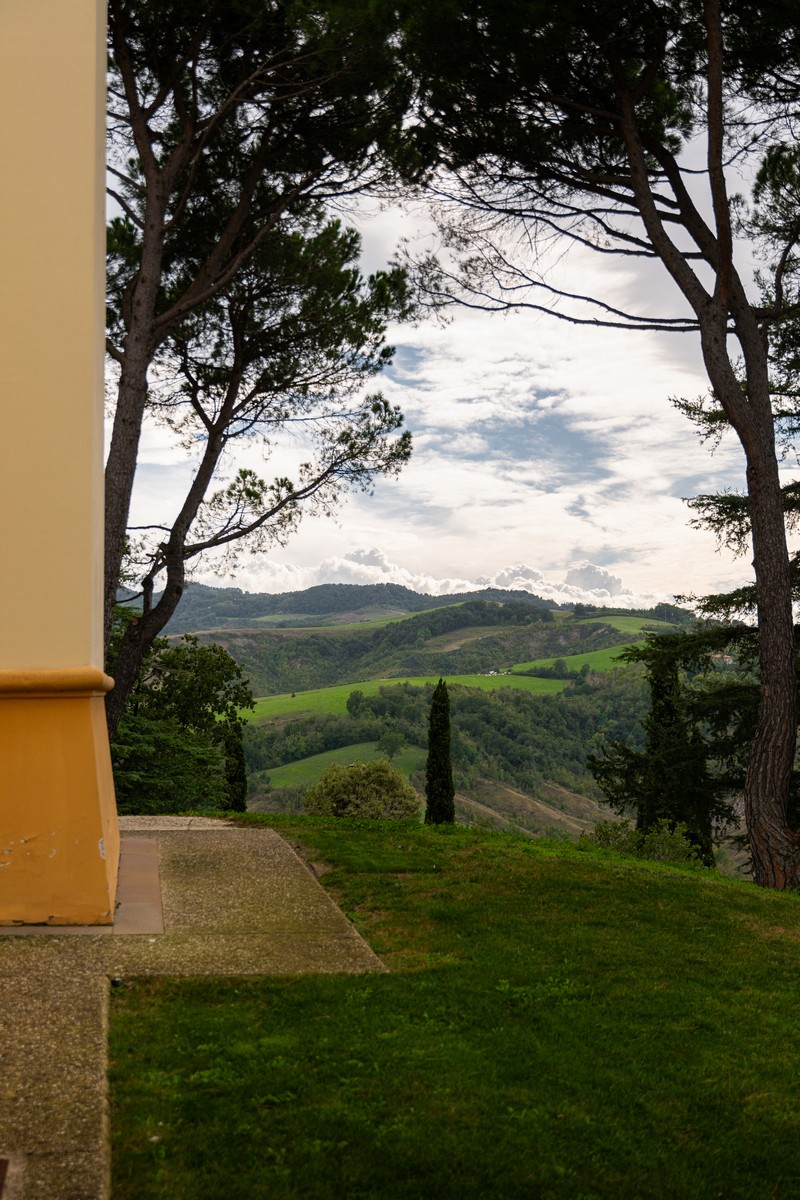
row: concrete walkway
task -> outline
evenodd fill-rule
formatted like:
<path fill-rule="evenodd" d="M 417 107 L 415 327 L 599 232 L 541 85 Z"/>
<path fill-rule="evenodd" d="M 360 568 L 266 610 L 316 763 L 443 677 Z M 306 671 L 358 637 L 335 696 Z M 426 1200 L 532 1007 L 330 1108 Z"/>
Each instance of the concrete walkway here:
<path fill-rule="evenodd" d="M 56 930 L 52 928 L 0 930 L 0 1200 L 106 1200 L 110 1194 L 106 1086 L 106 1052 L 109 979 L 142 975 L 357 973 L 386 970 L 288 844 L 272 830 L 236 828 L 220 821 L 172 818 L 124 818 L 118 914 L 113 929 Z"/>

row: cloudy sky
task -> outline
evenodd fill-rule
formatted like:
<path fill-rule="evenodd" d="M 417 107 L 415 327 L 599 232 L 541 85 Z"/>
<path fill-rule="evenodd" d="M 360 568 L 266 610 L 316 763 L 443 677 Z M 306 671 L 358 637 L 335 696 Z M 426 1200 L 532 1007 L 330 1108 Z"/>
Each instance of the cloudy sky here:
<path fill-rule="evenodd" d="M 712 455 L 668 398 L 701 396 L 708 390 L 694 336 L 580 328 L 528 311 L 506 316 L 459 310 L 445 326 L 429 320 L 390 331 L 397 355 L 380 388 L 403 409 L 416 446 L 412 460 L 398 480 L 379 482 L 372 496 L 353 496 L 340 508 L 337 519 L 309 518 L 285 548 L 244 559 L 231 575 L 218 576 L 206 563 L 194 575 L 203 582 L 271 593 L 327 582 L 397 582 L 424 592 L 449 593 L 477 584 L 522 587 L 546 597 L 631 606 L 734 586 L 749 578 L 749 563 L 719 551 L 711 534 L 691 529 L 684 496 L 742 486 L 743 458 L 736 440 L 725 441 Z M 553 264 L 560 285 L 600 290 L 612 302 L 673 316 L 683 310 L 658 266 L 636 272 L 606 257 L 600 266 L 587 251 Z M 132 524 L 162 520 L 192 472 L 184 452 L 175 453 L 165 431 L 149 426 L 143 443 Z M 400 234 L 428 236 L 419 215 L 377 211 L 358 215 L 366 270 L 386 264 Z"/>

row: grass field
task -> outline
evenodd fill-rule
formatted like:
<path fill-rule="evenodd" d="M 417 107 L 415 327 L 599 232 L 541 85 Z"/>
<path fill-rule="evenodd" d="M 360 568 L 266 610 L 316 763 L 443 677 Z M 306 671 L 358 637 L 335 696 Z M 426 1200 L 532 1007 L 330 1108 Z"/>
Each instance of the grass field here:
<path fill-rule="evenodd" d="M 625 633 L 641 633 L 643 629 L 657 628 L 665 631 L 678 628 L 677 626 L 668 622 L 635 616 L 621 615 L 613 615 L 606 617 L 597 617 L 579 619 L 576 624 L 604 624 Z"/>
<path fill-rule="evenodd" d="M 518 625 L 509 624 L 501 626 L 489 626 L 485 625 L 465 626 L 428 638 L 425 644 L 427 650 L 447 651 L 459 648 L 468 642 L 495 636 L 499 633 L 504 634 L 515 632 L 526 627 Z"/>
<path fill-rule="evenodd" d="M 275 817 L 268 821 L 332 868 L 323 880 L 390 969 L 380 975 L 129 980 L 111 992 L 110 1070 L 114 1200 L 342 1200 L 487 1200 L 794 1200 L 800 1193 L 800 997 L 800 901 L 701 872 L 619 859 L 569 846 L 463 828 Z"/>
<path fill-rule="evenodd" d="M 303 624 L 303 617 L 299 614 L 275 614 L 253 618 L 253 624 L 263 625 L 268 631 L 272 626 L 274 632 L 295 633 L 328 633 L 340 630 L 358 630 L 382 627 L 439 610 L 435 608 L 410 612 L 402 612 L 398 610 L 361 610 L 363 616 L 357 613 L 331 614 L 327 617 L 319 616 L 320 625 Z M 298 625 L 280 624 L 293 620 L 299 621 Z M 465 602 L 461 601 L 446 607 L 457 607 Z M 312 618 L 305 616 L 306 621 Z"/>
<path fill-rule="evenodd" d="M 349 764 L 357 760 L 368 762 L 386 756 L 377 750 L 375 741 L 353 745 L 311 756 L 283 766 L 267 769 L 270 779 L 270 786 L 274 788 L 308 786 L 316 782 L 328 766 L 335 762 Z M 398 752 L 391 761 L 393 765 L 408 777 L 415 772 L 425 768 L 426 750 L 413 746 L 407 746 Z"/>
<path fill-rule="evenodd" d="M 439 676 L 373 680 L 299 692 L 294 695 L 284 694 L 259 698 L 253 710 L 242 714 L 249 722 L 294 715 L 321 714 L 345 714 L 348 697 L 353 690 L 358 690 L 369 696 L 377 694 L 382 686 L 401 686 L 406 683 L 416 686 L 422 686 L 427 683 L 436 684 Z M 537 694 L 547 694 L 563 690 L 565 681 L 511 675 L 501 676 L 466 675 L 462 676 L 448 676 L 447 685 L 459 685 L 489 690 L 505 687 L 521 688 Z"/>
<path fill-rule="evenodd" d="M 525 663 L 515 664 L 511 671 L 515 672 L 535 668 L 552 668 L 556 661 L 560 659 L 565 661 L 569 670 L 579 672 L 584 665 L 588 665 L 591 671 L 602 672 L 629 665 L 618 661 L 618 656 L 625 647 L 619 645 L 613 647 L 569 656 L 565 655 L 540 659 Z"/>

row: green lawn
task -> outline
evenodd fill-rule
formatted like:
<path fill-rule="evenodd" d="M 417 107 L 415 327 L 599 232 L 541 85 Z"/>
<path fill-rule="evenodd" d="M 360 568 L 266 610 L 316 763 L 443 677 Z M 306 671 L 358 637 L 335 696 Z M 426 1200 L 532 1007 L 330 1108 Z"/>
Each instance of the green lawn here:
<path fill-rule="evenodd" d="M 247 720 L 254 721 L 294 715 L 321 714 L 330 713 L 340 715 L 346 713 L 346 701 L 353 690 L 359 690 L 365 695 L 376 695 L 383 686 L 401 686 L 404 682 L 416 686 L 437 683 L 438 676 L 398 679 L 383 679 L 352 683 L 291 694 L 284 694 L 259 698 L 256 702 L 255 709 L 242 714 Z M 489 690 L 505 687 L 521 688 L 539 694 L 547 694 L 563 690 L 566 684 L 564 680 L 539 679 L 532 677 L 507 675 L 501 676 L 465 675 L 447 677 L 448 685 L 459 685 Z"/>
<path fill-rule="evenodd" d="M 114 1200 L 343 1200 L 712 1200 L 792 1200 L 800 1194 L 800 993 L 800 900 L 700 872 L 607 857 L 598 852 L 468 828 L 272 817 L 271 823 L 332 867 L 324 881 L 390 968 L 386 975 L 131 980 L 111 993 L 110 1070 Z"/>
<path fill-rule="evenodd" d="M 308 786 L 316 782 L 328 766 L 335 762 L 349 764 L 357 760 L 369 762 L 386 756 L 377 750 L 375 741 L 353 745 L 311 756 L 286 765 L 267 769 L 270 779 L 270 786 L 274 788 Z M 395 754 L 391 764 L 408 776 L 415 772 L 425 768 L 426 750 L 415 746 L 407 746 Z"/>

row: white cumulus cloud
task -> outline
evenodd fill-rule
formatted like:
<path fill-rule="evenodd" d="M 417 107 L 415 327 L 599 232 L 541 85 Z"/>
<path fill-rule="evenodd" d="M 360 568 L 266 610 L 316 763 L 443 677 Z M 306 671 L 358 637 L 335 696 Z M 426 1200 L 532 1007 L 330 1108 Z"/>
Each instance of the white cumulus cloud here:
<path fill-rule="evenodd" d="M 628 589 L 624 587 L 622 579 L 603 568 L 587 561 L 583 561 L 570 568 L 565 575 L 565 583 L 583 589 L 591 591 L 602 591 L 613 597 L 629 594 Z"/>

